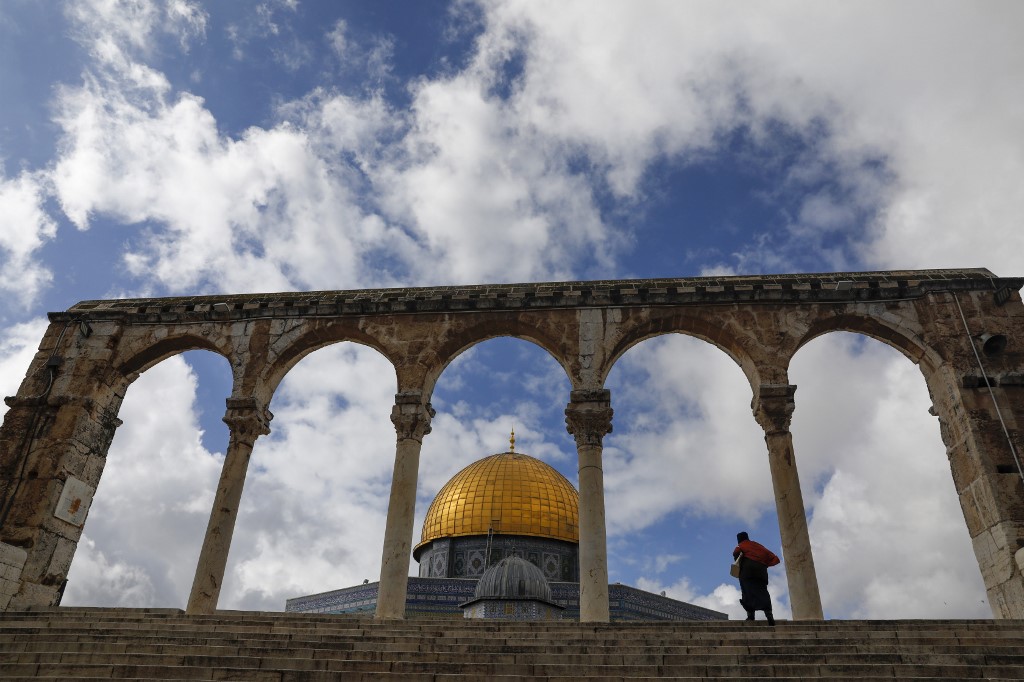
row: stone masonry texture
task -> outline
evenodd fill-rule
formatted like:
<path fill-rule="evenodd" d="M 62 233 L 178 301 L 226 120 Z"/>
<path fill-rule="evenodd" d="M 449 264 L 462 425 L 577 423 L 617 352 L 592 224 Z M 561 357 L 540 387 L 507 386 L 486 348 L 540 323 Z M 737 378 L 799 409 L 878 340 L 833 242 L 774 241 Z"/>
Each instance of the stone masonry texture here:
<path fill-rule="evenodd" d="M 919 366 L 930 393 L 955 484 L 995 617 L 1024 619 L 1024 579 L 1015 556 L 1024 545 L 1024 488 L 1018 460 L 1024 445 L 1024 309 L 1019 292 L 1024 278 L 1000 278 L 985 269 L 965 269 L 516 284 L 84 301 L 50 316 L 50 325 L 16 395 L 5 399 L 8 406 L 0 435 L 0 609 L 13 611 L 56 604 L 83 528 L 54 515 L 69 478 L 96 490 L 127 387 L 144 371 L 168 357 L 196 348 L 224 355 L 234 371 L 227 413 L 237 423 L 272 429 L 267 405 L 284 376 L 303 356 L 328 345 L 351 340 L 377 349 L 396 367 L 398 403 L 417 402 L 427 413 L 434 383 L 451 360 L 476 343 L 498 336 L 522 337 L 544 348 L 565 369 L 575 395 L 605 395 L 604 382 L 616 360 L 633 345 L 660 334 L 681 333 L 699 338 L 725 351 L 745 374 L 751 386 L 752 406 L 766 430 L 788 429 L 785 401 L 773 417 L 767 396 L 792 395 L 787 368 L 795 352 L 814 337 L 840 330 L 864 334 L 890 345 Z M 1006 341 L 984 350 L 985 333 Z"/>

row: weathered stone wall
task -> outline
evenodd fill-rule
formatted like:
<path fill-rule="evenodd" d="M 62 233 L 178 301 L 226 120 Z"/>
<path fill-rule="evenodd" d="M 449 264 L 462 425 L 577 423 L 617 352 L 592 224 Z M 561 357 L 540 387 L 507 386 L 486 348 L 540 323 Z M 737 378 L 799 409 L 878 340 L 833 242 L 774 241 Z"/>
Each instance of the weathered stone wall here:
<path fill-rule="evenodd" d="M 443 370 L 460 352 L 490 337 L 513 336 L 531 340 L 549 352 L 565 370 L 572 384 L 566 418 L 588 472 L 581 498 L 592 527 L 581 540 L 581 576 L 593 576 L 593 587 L 606 590 L 600 439 L 610 430 L 614 400 L 603 384 L 616 360 L 633 345 L 658 334 L 685 333 L 713 343 L 731 356 L 751 383 L 752 408 L 766 435 L 793 604 L 796 617 L 819 618 L 821 613 L 788 422 L 797 401 L 787 375 L 790 359 L 801 346 L 821 334 L 842 329 L 872 336 L 896 348 L 921 368 L 934 402 L 955 483 L 995 616 L 1024 618 L 1024 582 L 1016 555 L 1024 543 L 1024 487 L 1013 449 L 1022 450 L 1020 421 L 1024 416 L 1024 309 L 1018 292 L 1024 280 L 999 278 L 983 269 L 616 281 L 87 301 L 50 316 L 51 324 L 0 429 L 0 606 L 11 609 L 57 602 L 118 422 L 117 413 L 126 389 L 140 373 L 169 356 L 198 347 L 224 355 L 233 369 L 233 386 L 225 417 L 233 434 L 216 504 L 227 513 L 211 517 L 189 610 L 215 608 L 237 502 L 253 442 L 270 428 L 269 402 L 282 378 L 305 355 L 329 344 L 352 340 L 380 350 L 396 367 L 396 469 L 383 560 L 381 600 L 400 610 L 411 539 L 410 499 L 414 503 L 420 441 L 429 432 L 431 391 Z M 1009 342 L 998 353 L 983 353 L 980 335 L 1000 334 Z"/>

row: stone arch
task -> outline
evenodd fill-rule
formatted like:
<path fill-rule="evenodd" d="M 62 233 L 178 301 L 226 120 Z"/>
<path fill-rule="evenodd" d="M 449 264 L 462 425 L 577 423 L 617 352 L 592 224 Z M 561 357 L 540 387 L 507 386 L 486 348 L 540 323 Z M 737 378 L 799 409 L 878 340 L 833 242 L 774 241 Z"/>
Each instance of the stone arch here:
<path fill-rule="evenodd" d="M 895 349 L 916 364 L 926 363 L 933 367 L 941 363 L 939 355 L 916 334 L 911 332 L 905 327 L 875 316 L 843 312 L 838 314 L 825 316 L 819 315 L 814 317 L 806 332 L 800 336 L 786 361 L 787 367 L 798 350 L 812 340 L 822 335 L 837 331 L 845 331 L 860 334 L 877 340 Z"/>
<path fill-rule="evenodd" d="M 631 348 L 651 338 L 668 334 L 681 334 L 699 339 L 719 349 L 731 358 L 745 375 L 752 388 L 758 386 L 762 381 L 762 365 L 757 362 L 755 355 L 743 343 L 740 335 L 722 325 L 716 325 L 705 316 L 697 314 L 692 315 L 684 311 L 672 311 L 662 314 L 654 312 L 646 319 L 631 325 L 627 322 L 623 325 L 625 329 L 618 340 L 611 346 L 599 374 L 601 385 L 605 383 L 615 363 Z M 729 323 L 737 323 L 730 318 Z"/>
<path fill-rule="evenodd" d="M 132 544 L 144 551 L 152 566 L 160 568 L 160 581 L 168 589 L 175 587 L 173 606 L 184 607 L 189 585 L 175 579 L 175 558 L 198 552 L 206 519 L 197 520 L 182 509 L 193 494 L 212 493 L 216 490 L 219 465 L 211 454 L 224 451 L 228 447 L 229 431 L 221 419 L 224 415 L 224 400 L 228 398 L 233 382 L 232 368 L 223 355 L 207 348 L 192 348 L 165 353 L 123 377 L 124 386 L 117 397 L 118 424 L 122 418 L 125 425 L 114 432 L 103 453 L 92 468 L 95 478 L 90 480 L 100 507 L 93 505 L 82 531 L 94 537 L 102 528 L 108 537 L 117 526 L 113 521 L 133 508 L 134 523 L 145 531 L 130 537 Z M 175 393 L 161 393 L 168 386 L 155 375 L 176 359 L 185 365 L 194 378 L 196 391 L 194 403 L 186 392 L 172 410 L 162 399 L 157 410 L 145 398 L 143 382 L 162 397 L 171 398 Z M 215 401 L 208 413 L 203 408 L 200 388 L 215 385 L 220 408 Z M 195 355 L 204 355 L 217 365 L 215 382 L 197 366 Z M 158 538 L 188 528 L 171 552 Z M 77 576 L 73 560 L 69 566 L 68 598 L 72 598 Z M 116 490 L 117 482 L 131 469 L 133 485 Z M 164 424 L 183 426 L 165 440 Z M 134 426 L 134 438 L 126 442 L 136 445 L 126 449 L 125 431 Z M 160 517 L 169 514 L 179 514 L 171 525 L 160 521 Z M 111 507 L 108 501 L 113 498 L 131 502 Z M 197 432 L 185 429 L 192 426 L 206 433 L 200 438 Z M 76 605 L 95 606 L 95 601 L 80 601 Z M 154 508 L 164 509 L 160 515 L 151 515 Z M 171 382 L 172 386 L 185 387 L 184 383 Z M 160 606 L 160 602 L 149 602 L 146 606 Z M 154 439 L 151 429 L 162 436 Z M 165 447 L 172 441 L 177 447 Z M 194 421 L 186 420 L 190 413 Z"/>
<path fill-rule="evenodd" d="M 78 531 L 71 522 L 52 519 L 68 475 L 89 484 L 116 423 L 110 408 L 117 406 L 118 390 L 159 359 L 187 349 L 206 347 L 230 359 L 236 384 L 225 415 L 237 425 L 239 462 L 254 439 L 269 429 L 265 403 L 289 366 L 316 347 L 343 340 L 361 341 L 380 350 L 394 365 L 400 383 L 392 418 L 399 435 L 395 462 L 412 471 L 420 440 L 429 429 L 429 393 L 441 371 L 465 348 L 496 335 L 523 338 L 544 347 L 566 371 L 571 381 L 570 410 L 580 453 L 598 448 L 612 412 L 603 382 L 615 360 L 639 340 L 670 332 L 686 333 L 722 348 L 743 370 L 754 391 L 754 409 L 776 461 L 789 460 L 788 421 L 794 388 L 786 377 L 789 360 L 803 343 L 828 331 L 841 329 L 871 336 L 892 345 L 921 367 L 931 390 L 963 508 L 997 617 L 1024 615 L 1024 560 L 1016 552 L 1024 542 L 1020 469 L 1008 471 L 1024 402 L 1024 355 L 1013 341 L 1024 337 L 1024 311 L 1019 294 L 1024 278 L 1001 278 L 984 269 L 687 278 L 442 287 L 81 302 L 49 317 L 51 323 L 0 428 L 0 451 L 7 453 L 4 473 L 11 496 L 1 538 L 23 548 L 12 578 L 1 578 L 0 608 L 53 603 Z M 1011 341 L 1005 352 L 976 363 L 966 326 L 994 329 Z M 400 617 L 405 576 L 388 573 L 389 605 L 381 617 Z M 383 564 L 398 566 L 405 545 L 403 519 L 385 545 Z M 36 478 L 25 476 L 25 453 L 38 465 Z M 589 619 L 602 619 L 600 599 L 588 605 Z M 414 492 L 415 478 L 404 474 L 402 496 Z M 1000 425 L 1005 411 L 1014 423 Z M 64 549 L 48 554 L 57 542 Z"/>
<path fill-rule="evenodd" d="M 276 358 L 260 372 L 256 391 L 268 406 L 273 396 L 290 370 L 296 366 L 300 361 L 319 350 L 335 344 L 350 342 L 371 348 L 385 357 L 395 370 L 397 375 L 399 366 L 395 359 L 395 353 L 376 337 L 360 329 L 356 326 L 340 323 L 334 323 L 315 327 L 306 331 L 277 351 Z"/>
<path fill-rule="evenodd" d="M 139 375 L 168 358 L 191 350 L 206 350 L 223 357 L 232 367 L 236 366 L 232 361 L 233 353 L 231 349 L 221 347 L 207 336 L 191 333 L 185 333 L 177 336 L 169 336 L 151 343 L 113 366 L 113 370 L 124 381 L 126 386 L 134 381 Z"/>
<path fill-rule="evenodd" d="M 231 361 L 231 351 L 221 347 L 205 336 L 193 333 L 184 333 L 179 335 L 165 337 L 158 340 L 132 340 L 131 344 L 142 348 L 111 362 L 87 360 L 89 370 L 97 377 L 88 396 L 91 408 L 109 420 L 115 421 L 128 387 L 143 373 L 168 358 L 193 350 L 205 350 L 224 358 L 231 368 L 237 382 L 237 374 Z"/>
<path fill-rule="evenodd" d="M 222 585 L 226 597 L 230 589 L 237 600 L 237 582 L 230 577 L 234 568 L 266 561 L 283 566 L 285 571 L 302 572 L 305 562 L 313 562 L 313 540 L 305 542 L 299 539 L 330 536 L 330 541 L 340 552 L 363 555 L 368 567 L 357 569 L 364 575 L 373 576 L 372 562 L 380 560 L 369 548 L 381 542 L 383 530 L 339 511 L 366 503 L 361 496 L 380 498 L 376 493 L 381 480 L 366 473 L 365 458 L 372 454 L 374 460 L 385 462 L 394 455 L 395 431 L 384 399 L 394 394 L 394 371 L 389 359 L 367 344 L 344 340 L 317 345 L 290 365 L 266 405 L 274 414 L 269 433 L 262 434 L 253 448 L 247 468 L 245 487 L 240 496 L 231 551 Z M 366 361 L 371 361 L 372 378 L 381 377 L 381 383 L 370 388 L 355 380 L 330 372 L 334 361 L 344 353 L 346 369 L 365 375 Z M 312 388 L 304 382 L 313 372 L 331 385 Z M 329 490 L 335 504 L 328 505 L 317 497 Z M 371 439 L 370 447 L 354 452 L 354 444 L 362 445 L 364 436 Z M 360 416 L 356 426 L 351 418 L 338 420 L 354 409 Z M 321 397 L 331 406 L 322 411 L 313 408 Z M 348 365 L 348 353 L 361 352 L 358 362 Z M 273 486 L 266 486 L 268 472 L 275 474 Z M 289 481 L 275 478 L 287 469 Z M 272 604 L 259 607 L 272 610 L 281 608 Z M 359 462 L 360 473 L 350 469 Z M 290 525 L 302 526 L 286 532 Z M 386 487 L 382 502 L 387 502 Z"/>
<path fill-rule="evenodd" d="M 498 327 L 491 323 L 477 324 L 460 331 L 447 338 L 434 350 L 430 369 L 426 374 L 423 389 L 424 395 L 430 395 L 443 372 L 457 357 L 469 349 L 490 339 L 506 337 L 520 339 L 539 347 L 552 357 L 565 373 L 572 385 L 573 378 L 567 353 L 557 337 L 541 326 L 525 323 L 520 320 L 511 320 L 509 324 Z"/>
<path fill-rule="evenodd" d="M 944 369 L 946 363 L 939 350 L 931 346 L 917 332 L 898 322 L 905 318 L 895 321 L 872 315 L 843 312 L 833 315 L 815 315 L 806 331 L 797 339 L 791 352 L 784 359 L 786 371 L 798 351 L 814 339 L 833 332 L 848 332 L 864 336 L 880 342 L 894 349 L 916 365 L 922 374 L 930 394 L 935 395 L 941 392 L 941 385 L 949 379 L 945 374 L 949 368 Z"/>
<path fill-rule="evenodd" d="M 661 524 L 669 519 L 738 517 L 755 508 L 751 503 L 757 490 L 770 502 L 772 486 L 761 428 L 750 411 L 751 394 L 746 378 L 730 355 L 704 339 L 680 332 L 670 332 L 645 338 L 620 355 L 606 379 L 615 412 L 612 432 L 604 437 L 605 446 L 617 449 L 620 463 L 616 468 L 621 478 L 607 498 L 607 518 L 611 519 L 618 513 L 613 503 L 641 480 L 644 484 L 633 488 L 633 496 L 650 486 L 650 500 L 660 499 Z M 665 361 L 635 384 L 627 379 L 626 364 L 638 354 L 664 344 L 680 353 L 664 353 L 661 358 L 673 358 L 671 371 Z M 713 387 L 701 382 L 680 381 L 673 371 L 714 381 Z M 644 387 L 637 396 L 624 395 L 631 385 Z M 740 471 L 762 473 L 763 477 L 736 474 Z M 630 538 L 622 537 L 615 543 L 621 548 Z M 633 421 L 643 419 L 641 429 L 635 429 Z M 659 448 L 637 447 L 641 443 L 645 446 L 660 444 Z M 630 437 L 638 438 L 627 448 Z"/>
<path fill-rule="evenodd" d="M 891 589 L 907 578 L 903 573 L 904 562 L 941 567 L 946 574 L 958 569 L 964 593 L 975 595 L 973 588 L 980 587 L 981 574 L 963 573 L 963 566 L 946 558 L 971 545 L 968 537 L 947 533 L 920 549 L 921 554 L 909 554 L 904 548 L 909 538 L 920 534 L 914 528 L 931 528 L 941 521 L 959 518 L 962 512 L 957 499 L 955 463 L 947 460 L 940 420 L 931 399 L 934 391 L 927 348 L 916 356 L 877 334 L 839 327 L 803 339 L 799 350 L 790 359 L 790 371 L 797 386 L 792 431 L 798 440 L 797 454 L 803 468 L 807 457 L 818 454 L 817 466 L 809 471 L 817 475 L 816 500 L 827 505 L 867 503 L 883 512 L 881 520 L 862 536 L 848 530 L 849 519 L 838 523 L 826 513 L 808 520 L 812 535 L 818 523 L 818 533 L 814 538 L 815 561 L 830 557 L 822 538 L 842 533 L 853 546 L 870 547 L 876 537 L 888 537 L 890 541 L 873 547 L 879 558 L 872 584 L 877 590 Z M 844 368 L 831 376 L 826 386 L 818 383 L 818 392 L 812 392 L 814 374 L 795 366 L 815 345 L 841 341 L 843 337 L 858 339 L 869 347 L 854 360 L 841 352 L 829 366 Z M 863 371 L 872 356 L 887 367 L 895 363 L 914 386 L 902 400 L 894 400 L 890 387 L 877 381 L 887 374 Z M 905 512 L 926 503 L 948 514 L 953 503 L 952 516 L 935 514 L 934 523 L 914 524 L 921 519 Z M 860 498 L 856 484 L 844 489 L 843 482 L 872 480 L 869 471 L 885 470 L 884 480 L 867 488 Z M 827 440 L 819 432 L 816 447 L 809 447 L 815 422 L 831 425 Z M 937 617 L 920 604 L 909 608 L 926 611 L 893 613 L 891 617 Z M 819 576 L 830 575 L 837 562 L 834 552 Z M 825 609 L 835 608 L 836 592 L 827 599 L 822 593 Z M 914 497 L 927 481 L 927 496 Z M 825 577 L 820 579 L 822 590 L 833 587 Z M 901 507 L 903 497 L 914 501 L 911 507 Z M 920 404 L 922 384 L 927 391 L 925 403 Z M 882 410 L 875 404 L 888 400 L 889 409 Z M 887 518 L 899 521 L 886 531 Z M 902 415 L 894 432 L 893 415 Z M 903 481 L 897 492 L 887 487 Z M 906 387 L 905 379 L 890 385 Z M 836 405 L 831 413 L 824 404 Z M 961 523 L 955 529 L 969 531 Z M 916 454 L 924 455 L 914 464 Z M 909 405 L 915 409 L 901 413 Z"/>

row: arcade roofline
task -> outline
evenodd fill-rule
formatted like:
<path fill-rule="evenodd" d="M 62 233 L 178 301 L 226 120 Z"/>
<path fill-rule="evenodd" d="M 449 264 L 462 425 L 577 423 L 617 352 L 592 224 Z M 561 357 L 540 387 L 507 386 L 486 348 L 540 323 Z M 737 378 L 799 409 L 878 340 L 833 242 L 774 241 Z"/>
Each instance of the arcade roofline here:
<path fill-rule="evenodd" d="M 936 292 L 991 290 L 1000 304 L 1024 285 L 1024 277 L 1000 278 L 984 268 L 949 269 L 726 276 L 473 285 L 302 292 L 259 293 L 81 301 L 65 311 L 48 313 L 51 322 L 87 319 L 127 319 L 150 322 L 241 319 L 261 317 L 330 316 L 599 307 L 751 303 L 878 301 L 914 299 Z"/>

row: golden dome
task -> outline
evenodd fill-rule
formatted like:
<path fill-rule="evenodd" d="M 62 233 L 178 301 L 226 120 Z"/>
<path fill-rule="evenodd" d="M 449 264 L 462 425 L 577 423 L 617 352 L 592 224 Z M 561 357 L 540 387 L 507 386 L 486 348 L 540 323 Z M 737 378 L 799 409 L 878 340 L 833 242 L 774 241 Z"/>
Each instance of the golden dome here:
<path fill-rule="evenodd" d="M 440 491 L 431 504 L 424 521 L 421 539 L 415 550 L 438 538 L 487 534 L 491 526 L 496 533 L 550 538 L 578 543 L 578 492 L 566 478 L 549 465 L 533 457 L 515 452 L 505 452 L 478 460 L 457 473 Z"/>

